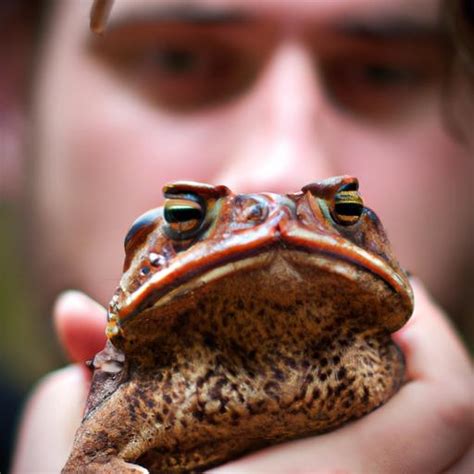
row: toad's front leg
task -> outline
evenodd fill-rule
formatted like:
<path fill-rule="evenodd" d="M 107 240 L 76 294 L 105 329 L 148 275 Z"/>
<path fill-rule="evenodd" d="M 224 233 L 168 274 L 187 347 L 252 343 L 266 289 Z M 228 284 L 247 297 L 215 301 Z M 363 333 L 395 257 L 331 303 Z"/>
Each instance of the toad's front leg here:
<path fill-rule="evenodd" d="M 86 474 L 114 474 L 118 473 L 125 474 L 149 474 L 148 470 L 135 464 L 128 463 L 119 458 L 112 458 L 105 461 L 95 461 L 85 466 L 80 463 L 76 463 L 71 460 L 68 462 L 62 471 L 62 473 L 76 473 L 80 472 Z"/>
<path fill-rule="evenodd" d="M 160 425 L 153 422 L 150 415 L 145 413 L 140 409 L 142 402 L 137 396 L 137 387 L 132 383 L 125 383 L 87 415 L 76 435 L 72 452 L 62 472 L 67 473 L 88 472 L 111 473 L 147 473 L 148 471 L 142 467 L 131 463 L 149 449 L 160 429 Z"/>
<path fill-rule="evenodd" d="M 66 473 L 70 472 L 131 473 L 143 473 L 148 471 L 142 467 L 130 463 L 147 451 L 165 429 L 157 421 L 150 406 L 150 401 L 140 386 L 133 382 L 124 354 L 108 341 L 105 348 L 95 356 L 93 362 L 94 372 L 84 418 L 75 438 L 72 452 L 62 472 Z"/>

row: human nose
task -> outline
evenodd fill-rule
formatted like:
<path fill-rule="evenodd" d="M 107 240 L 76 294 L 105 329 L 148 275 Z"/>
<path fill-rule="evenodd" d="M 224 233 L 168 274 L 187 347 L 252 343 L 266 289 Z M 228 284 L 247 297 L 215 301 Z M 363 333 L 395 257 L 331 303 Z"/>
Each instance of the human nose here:
<path fill-rule="evenodd" d="M 233 151 L 228 155 L 228 159 L 222 166 L 216 182 L 222 182 L 238 192 L 249 192 L 268 191 L 280 193 L 297 190 L 309 182 L 336 174 L 335 166 L 330 159 L 330 153 L 325 144 L 325 130 L 328 125 L 322 87 L 310 53 L 303 45 L 295 40 L 279 46 L 263 72 L 262 76 L 248 96 L 240 104 Z"/>

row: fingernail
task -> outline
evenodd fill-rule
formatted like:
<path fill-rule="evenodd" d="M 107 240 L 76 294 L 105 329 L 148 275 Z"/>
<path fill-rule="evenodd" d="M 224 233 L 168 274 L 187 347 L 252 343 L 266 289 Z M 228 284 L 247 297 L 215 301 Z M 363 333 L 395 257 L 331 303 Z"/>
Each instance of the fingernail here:
<path fill-rule="evenodd" d="M 54 305 L 54 312 L 72 312 L 95 311 L 106 312 L 105 308 L 87 295 L 77 290 L 67 290 L 59 294 Z"/>

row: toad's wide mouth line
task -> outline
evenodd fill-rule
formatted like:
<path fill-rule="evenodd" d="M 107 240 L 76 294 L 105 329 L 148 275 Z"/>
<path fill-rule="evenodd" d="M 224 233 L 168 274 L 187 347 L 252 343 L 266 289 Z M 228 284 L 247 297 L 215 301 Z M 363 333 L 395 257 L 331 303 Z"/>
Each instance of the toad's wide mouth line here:
<path fill-rule="evenodd" d="M 267 235 L 263 242 L 253 240 L 252 245 L 239 242 L 239 245 L 216 245 L 204 255 L 198 251 L 192 252 L 179 261 L 154 275 L 126 300 L 122 308 L 117 314 L 109 315 L 109 322 L 118 323 L 120 327 L 127 321 L 148 309 L 161 307 L 177 296 L 203 285 L 222 278 L 229 274 L 249 268 L 256 268 L 269 264 L 281 252 L 296 252 L 313 256 L 317 256 L 332 262 L 331 270 L 350 280 L 354 278 L 350 268 L 360 268 L 379 278 L 411 306 L 413 297 L 409 284 L 381 258 L 358 247 L 349 241 L 342 241 L 330 236 L 318 235 L 300 228 L 293 230 L 288 228 L 283 237 L 278 231 L 271 238 Z"/>

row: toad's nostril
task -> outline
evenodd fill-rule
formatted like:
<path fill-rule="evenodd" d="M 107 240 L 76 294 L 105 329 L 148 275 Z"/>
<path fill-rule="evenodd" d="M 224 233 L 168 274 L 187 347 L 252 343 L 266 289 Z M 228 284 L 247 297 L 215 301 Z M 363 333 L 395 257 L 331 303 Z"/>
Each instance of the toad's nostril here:
<path fill-rule="evenodd" d="M 261 196 L 253 195 L 237 195 L 234 201 L 234 221 L 239 223 L 252 224 L 258 224 L 263 222 L 267 219 L 269 212 L 269 205 L 265 199 Z"/>
<path fill-rule="evenodd" d="M 259 203 L 258 203 L 246 206 L 243 212 L 243 216 L 245 220 L 250 221 L 260 222 L 264 219 L 263 218 L 266 213 L 266 208 L 265 208 Z"/>

